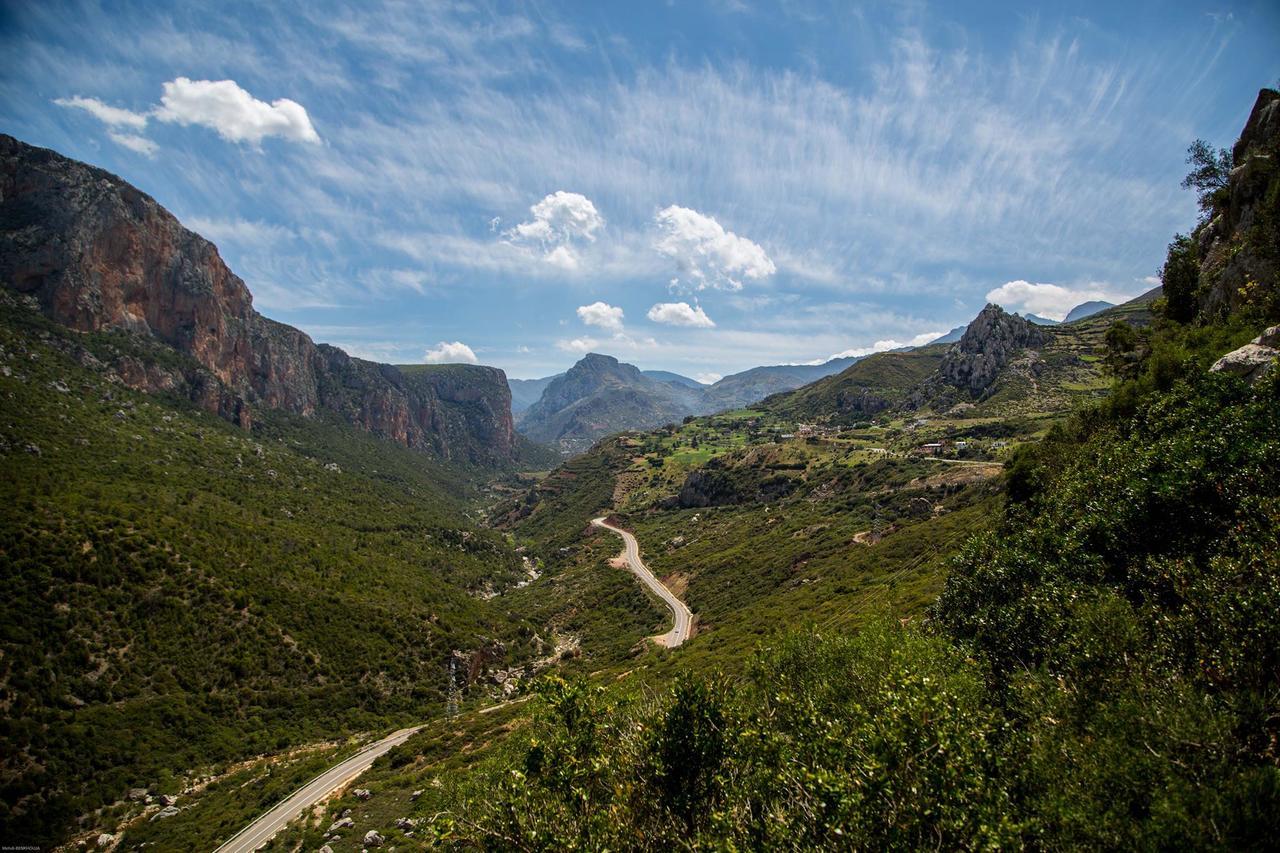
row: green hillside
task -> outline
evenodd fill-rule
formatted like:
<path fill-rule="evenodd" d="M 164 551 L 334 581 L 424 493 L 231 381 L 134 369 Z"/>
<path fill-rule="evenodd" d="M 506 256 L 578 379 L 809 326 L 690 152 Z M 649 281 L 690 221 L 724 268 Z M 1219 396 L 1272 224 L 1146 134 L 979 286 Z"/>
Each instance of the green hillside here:
<path fill-rule="evenodd" d="M 463 514 L 478 475 L 338 425 L 263 412 L 252 436 L 183 403 L 132 392 L 109 380 L 97 359 L 112 348 L 155 359 L 179 357 L 134 337 L 72 334 L 8 298 L 0 318 L 0 394 L 5 402 L 0 438 L 4 470 L 0 536 L 5 586 L 0 667 L 5 712 L 2 833 L 5 837 L 56 838 L 81 815 L 124 798 L 130 786 L 178 793 L 186 772 L 311 740 L 440 712 L 450 652 L 504 644 L 497 656 L 515 661 L 532 654 L 531 629 L 520 617 L 477 595 L 516 583 L 526 572 L 502 536 L 476 528 Z"/>

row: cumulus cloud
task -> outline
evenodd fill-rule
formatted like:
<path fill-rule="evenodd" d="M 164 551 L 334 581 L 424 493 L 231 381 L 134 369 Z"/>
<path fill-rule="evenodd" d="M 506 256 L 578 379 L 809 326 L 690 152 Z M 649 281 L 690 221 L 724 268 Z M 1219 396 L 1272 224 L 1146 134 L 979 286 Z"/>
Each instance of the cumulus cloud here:
<path fill-rule="evenodd" d="M 616 332 L 621 332 L 623 328 L 623 309 L 606 303 L 602 301 L 598 301 L 589 305 L 577 307 L 577 315 L 584 324 L 597 327 Z"/>
<path fill-rule="evenodd" d="M 544 262 L 568 270 L 578 269 L 579 259 L 572 246 L 575 241 L 594 241 L 596 232 L 604 227 L 605 221 L 591 200 L 580 194 L 561 190 L 549 194 L 530 208 L 532 219 L 518 224 L 502 234 L 512 244 L 538 247 L 543 253 Z"/>
<path fill-rule="evenodd" d="M 656 213 L 655 220 L 660 236 L 654 246 L 659 253 L 675 261 L 679 275 L 671 283 L 674 289 L 684 284 L 696 290 L 711 288 L 740 291 L 743 279 L 762 279 L 776 272 L 776 266 L 761 246 L 722 227 L 716 219 L 688 208 L 672 205 Z"/>
<path fill-rule="evenodd" d="M 113 142 L 126 148 L 149 157 L 153 156 L 158 149 L 157 144 L 145 137 L 140 135 L 113 130 L 109 130 L 107 135 Z"/>
<path fill-rule="evenodd" d="M 862 357 L 876 353 L 910 347 L 922 346 L 944 335 L 945 332 L 934 331 L 919 334 L 906 341 L 901 341 L 893 339 L 876 340 L 870 347 L 858 347 L 845 350 L 831 355 L 828 360 L 833 359 L 851 357 Z"/>
<path fill-rule="evenodd" d="M 703 384 L 710 385 L 714 384 L 723 378 L 722 374 L 711 372 L 701 372 L 694 374 L 693 378 L 697 381 Z"/>
<path fill-rule="evenodd" d="M 1032 283 L 1016 279 L 986 293 L 986 300 L 1011 311 L 1036 314 L 1049 319 L 1062 320 L 1072 308 L 1084 302 L 1098 300 L 1113 302 L 1127 301 L 1127 296 L 1117 293 L 1105 284 L 1092 283 L 1083 287 L 1069 288 L 1054 284 Z"/>
<path fill-rule="evenodd" d="M 700 306 L 691 306 L 685 302 L 654 304 L 646 315 L 650 321 L 671 325 L 691 327 L 708 328 L 714 327 L 715 323 L 709 317 Z"/>
<path fill-rule="evenodd" d="M 198 125 L 211 128 L 228 141 L 256 143 L 267 137 L 278 137 L 298 142 L 319 143 L 320 139 L 303 105 L 283 97 L 269 103 L 257 99 L 232 80 L 210 81 L 179 77 L 164 84 L 161 103 L 154 113 L 158 120 L 185 125 Z"/>
<path fill-rule="evenodd" d="M 459 341 L 453 342 L 441 342 L 435 347 L 426 351 L 423 358 L 424 362 L 430 364 L 461 363 L 478 364 L 478 358 L 470 347 Z"/>
<path fill-rule="evenodd" d="M 569 340 L 563 340 L 557 341 L 556 346 L 561 349 L 570 352 L 581 354 L 585 354 L 595 349 L 600 344 L 598 340 L 588 337 L 582 337 Z"/>
<path fill-rule="evenodd" d="M 96 98 L 76 96 L 75 97 L 54 99 L 54 103 L 60 106 L 85 110 L 105 124 L 114 127 L 123 127 L 139 130 L 144 129 L 148 121 L 148 115 L 108 105 Z"/>

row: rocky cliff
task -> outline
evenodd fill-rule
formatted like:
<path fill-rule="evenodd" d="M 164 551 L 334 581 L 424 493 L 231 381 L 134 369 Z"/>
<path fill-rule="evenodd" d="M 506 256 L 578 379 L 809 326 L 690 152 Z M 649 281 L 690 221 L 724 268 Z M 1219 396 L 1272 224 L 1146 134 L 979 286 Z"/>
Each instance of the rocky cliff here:
<path fill-rule="evenodd" d="M 1262 89 L 1232 152 L 1233 167 L 1225 190 L 1215 195 L 1207 217 L 1194 234 L 1199 266 L 1197 295 L 1201 314 L 1209 319 L 1247 308 L 1259 309 L 1263 315 L 1274 319 L 1280 316 L 1280 143 L 1280 90 Z"/>
<path fill-rule="evenodd" d="M 992 386 L 1003 367 L 1026 350 L 1042 347 L 1050 340 L 1052 333 L 1043 327 L 1034 324 L 1019 316 L 1007 313 L 997 305 L 988 304 L 969 325 L 960 339 L 945 355 L 939 368 L 941 380 L 954 387 L 966 391 L 979 398 Z"/>
<path fill-rule="evenodd" d="M 193 360 L 195 369 L 123 361 L 115 367 L 125 382 L 145 390 L 182 391 L 206 409 L 249 427 L 252 407 L 280 409 L 306 416 L 328 411 L 375 435 L 449 458 L 489 464 L 512 459 L 517 447 L 506 380 L 501 371 L 487 367 L 453 366 L 417 371 L 411 377 L 395 367 L 356 359 L 333 347 L 315 344 L 304 332 L 259 315 L 244 282 L 227 268 L 214 245 L 186 228 L 151 197 L 105 171 L 0 134 L 0 279 L 5 287 L 35 298 L 46 315 L 73 329 L 86 332 L 117 330 L 155 339 Z"/>

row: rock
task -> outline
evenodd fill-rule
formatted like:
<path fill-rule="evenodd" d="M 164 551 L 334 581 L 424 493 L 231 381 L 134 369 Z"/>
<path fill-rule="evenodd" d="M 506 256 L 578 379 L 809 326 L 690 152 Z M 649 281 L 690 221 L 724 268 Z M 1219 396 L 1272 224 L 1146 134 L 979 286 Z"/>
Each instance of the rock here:
<path fill-rule="evenodd" d="M 327 830 L 327 833 L 332 833 L 345 828 L 349 828 L 354 826 L 354 819 L 344 816 L 331 824 Z"/>
<path fill-rule="evenodd" d="M 162 804 L 166 806 L 170 806 L 175 805 L 179 798 L 175 795 L 163 794 L 158 798 Z"/>
<path fill-rule="evenodd" d="M 1041 347 L 1051 339 L 1053 333 L 1017 315 L 1010 315 L 997 305 L 988 304 L 969 325 L 960 339 L 945 355 L 939 369 L 943 380 L 954 387 L 967 391 L 976 397 L 982 397 L 995 381 L 1001 369 L 1027 349 Z"/>
<path fill-rule="evenodd" d="M 1255 344 L 1276 349 L 1280 349 L 1280 324 L 1267 329 L 1252 341 Z"/>
<path fill-rule="evenodd" d="M 180 809 L 175 806 L 166 806 L 156 813 L 151 819 L 152 821 L 160 819 L 166 819 L 177 815 L 180 813 Z"/>
<path fill-rule="evenodd" d="M 411 793 L 410 799 L 415 800 L 419 798 L 423 793 L 423 789 L 417 789 Z"/>
<path fill-rule="evenodd" d="M 358 788 L 353 790 L 353 794 L 357 799 L 364 800 L 371 799 L 372 793 L 369 789 Z"/>
<path fill-rule="evenodd" d="M 400 817 L 395 822 L 395 826 L 400 829 L 405 830 L 411 830 L 416 829 L 419 823 L 418 820 L 406 817 Z"/>
<path fill-rule="evenodd" d="M 370 830 L 365 835 L 362 842 L 365 847 L 381 847 L 385 841 L 384 837 L 375 830 Z"/>
<path fill-rule="evenodd" d="M 319 849 L 318 853 L 333 853 L 332 849 L 327 843 Z"/>
<path fill-rule="evenodd" d="M 114 834 L 106 833 L 101 833 L 96 840 L 96 847 L 101 848 L 105 848 L 111 845 L 115 840 Z"/>
<path fill-rule="evenodd" d="M 260 406 L 306 416 L 328 411 L 365 432 L 448 459 L 481 464 L 511 461 L 521 451 L 511 412 L 511 394 L 503 371 L 474 364 L 408 371 L 351 357 L 336 347 L 316 343 L 302 331 L 262 316 L 254 308 L 249 288 L 226 265 L 213 244 L 187 229 L 154 199 L 110 173 L 0 133 L 0 290 L 31 299 L 46 316 L 78 332 L 120 330 L 148 338 L 191 358 L 195 364 L 168 367 L 121 353 L 113 367 L 123 383 L 140 390 L 182 393 L 202 408 L 246 428 L 252 425 L 251 409 Z"/>
<path fill-rule="evenodd" d="M 132 801 L 144 801 L 148 795 L 148 790 L 144 788 L 130 788 L 128 794 L 128 799 Z"/>
<path fill-rule="evenodd" d="M 332 472 L 340 472 L 341 470 L 337 463 L 333 462 L 330 462 L 324 465 L 324 470 Z"/>
<path fill-rule="evenodd" d="M 1210 372 L 1221 372 L 1240 377 L 1252 383 L 1256 383 L 1271 371 L 1280 355 L 1280 325 L 1268 329 L 1251 342 L 1225 355 L 1212 365 Z"/>

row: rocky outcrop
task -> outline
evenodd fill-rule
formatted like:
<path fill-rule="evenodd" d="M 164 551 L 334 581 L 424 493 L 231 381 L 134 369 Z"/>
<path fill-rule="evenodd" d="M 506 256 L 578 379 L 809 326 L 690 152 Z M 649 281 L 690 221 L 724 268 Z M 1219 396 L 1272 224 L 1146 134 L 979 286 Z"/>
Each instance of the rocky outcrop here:
<path fill-rule="evenodd" d="M 410 375 L 394 367 L 353 358 L 336 348 L 317 344 L 301 331 L 258 314 L 245 283 L 225 266 L 214 245 L 186 228 L 151 197 L 105 171 L 0 134 L 0 279 L 5 287 L 34 298 L 47 316 L 79 332 L 117 330 L 156 340 L 187 357 L 189 363 L 162 364 L 128 355 L 111 365 L 126 383 L 143 390 L 184 393 L 204 408 L 248 428 L 252 407 L 279 409 L 309 417 L 326 410 L 375 435 L 449 458 L 488 464 L 512 459 L 517 448 L 506 377 L 499 370 L 462 364 L 425 368 Z"/>
<path fill-rule="evenodd" d="M 1252 383 L 1256 383 L 1275 369 L 1280 357 L 1280 326 L 1273 326 L 1265 331 L 1251 342 L 1223 356 L 1209 369 L 1213 372 L 1221 372 L 1241 377 Z"/>
<path fill-rule="evenodd" d="M 1199 285 L 1199 308 L 1207 317 L 1222 316 L 1251 305 L 1270 313 L 1279 311 L 1280 234 L 1280 91 L 1262 89 L 1232 153 L 1233 165 L 1226 192 L 1217 199 L 1205 222 L 1196 230 L 1195 239 L 1200 262 Z"/>
<path fill-rule="evenodd" d="M 960 339 L 945 355 L 939 369 L 941 379 L 951 386 L 966 391 L 978 398 L 986 395 L 1004 366 L 1022 355 L 1025 350 L 1043 347 L 1051 338 L 1052 333 L 1043 327 L 1031 323 L 1020 316 L 1009 314 L 995 304 L 988 304 L 968 326 Z"/>

